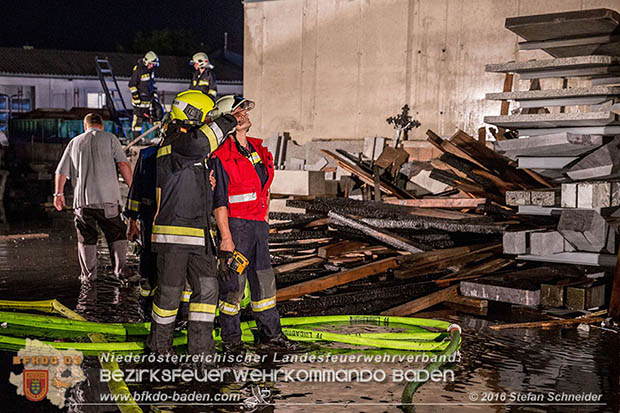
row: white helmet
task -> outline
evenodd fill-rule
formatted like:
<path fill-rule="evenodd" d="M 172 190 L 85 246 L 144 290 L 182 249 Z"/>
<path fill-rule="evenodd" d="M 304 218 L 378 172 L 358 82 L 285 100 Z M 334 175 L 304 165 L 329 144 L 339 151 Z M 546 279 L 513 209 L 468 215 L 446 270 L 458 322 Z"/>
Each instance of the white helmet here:
<path fill-rule="evenodd" d="M 159 66 L 159 59 L 156 53 L 152 51 L 148 51 L 143 58 L 143 62 L 145 65 L 152 64 L 155 66 Z"/>
<path fill-rule="evenodd" d="M 193 55 L 193 56 L 190 62 L 192 66 L 196 63 L 198 63 L 198 67 L 201 68 L 209 69 L 213 69 L 214 67 L 210 62 L 208 57 L 206 53 L 202 52 L 198 52 Z"/>

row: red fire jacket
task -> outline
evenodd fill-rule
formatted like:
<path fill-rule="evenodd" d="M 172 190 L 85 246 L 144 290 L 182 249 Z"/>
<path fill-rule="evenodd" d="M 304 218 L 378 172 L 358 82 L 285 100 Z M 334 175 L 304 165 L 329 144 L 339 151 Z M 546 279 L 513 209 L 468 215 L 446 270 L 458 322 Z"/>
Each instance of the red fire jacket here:
<path fill-rule="evenodd" d="M 239 152 L 232 136 L 231 135 L 212 155 L 219 158 L 229 178 L 228 187 L 228 213 L 229 217 L 260 221 L 265 219 L 268 207 L 269 189 L 274 177 L 274 167 L 272 155 L 262 144 L 262 140 L 254 138 L 247 137 L 248 142 L 254 147 L 266 168 L 268 179 L 265 186 L 261 189 L 261 182 L 251 161 Z"/>

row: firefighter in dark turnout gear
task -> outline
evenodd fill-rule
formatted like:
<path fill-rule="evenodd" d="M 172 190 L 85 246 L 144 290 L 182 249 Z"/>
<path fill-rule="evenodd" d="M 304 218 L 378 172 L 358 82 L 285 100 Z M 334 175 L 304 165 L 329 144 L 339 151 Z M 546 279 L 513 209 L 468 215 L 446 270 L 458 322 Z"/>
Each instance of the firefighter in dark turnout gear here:
<path fill-rule="evenodd" d="M 129 190 L 124 214 L 129 220 L 128 237 L 130 241 L 140 240 L 140 256 L 139 271 L 141 276 L 140 287 L 140 300 L 143 311 L 147 320 L 151 320 L 151 311 L 153 299 L 157 285 L 157 254 L 153 251 L 151 242 L 153 222 L 157 208 L 156 201 L 156 156 L 159 146 L 151 146 L 141 150 L 138 157 L 134 171 L 132 184 Z M 186 284 L 182 294 L 180 310 L 178 320 L 187 320 L 188 306 L 191 295 L 191 288 Z"/>
<path fill-rule="evenodd" d="M 228 283 L 220 284 L 219 317 L 224 349 L 229 352 L 242 352 L 239 306 L 247 276 L 250 286 L 252 311 L 259 330 L 259 341 L 265 347 L 281 350 L 297 350 L 297 345 L 286 338 L 282 332 L 279 315 L 276 305 L 276 286 L 274 273 L 271 266 L 268 243 L 269 231 L 268 215 L 270 186 L 274 176 L 273 158 L 261 140 L 246 136 L 251 123 L 247 114 L 254 106 L 254 102 L 237 98 L 233 105 L 233 114 L 237 120 L 236 132 L 225 140 L 212 156 L 209 164 L 215 172 L 216 182 L 214 201 L 215 215 L 222 239 L 220 248 L 224 251 L 238 251 L 250 261 L 248 268 L 238 278 L 238 285 L 229 287 Z"/>
<path fill-rule="evenodd" d="M 214 350 L 212 333 L 218 294 L 216 275 L 215 249 L 210 234 L 209 216 L 212 211 L 212 194 L 207 159 L 237 122 L 230 116 L 223 116 L 210 124 L 209 114 L 214 108 L 214 100 L 200 92 L 191 90 L 178 94 L 172 105 L 171 120 L 166 126 L 164 139 L 157 152 L 157 175 L 156 190 L 158 206 L 152 232 L 152 246 L 157 255 L 158 286 L 154 297 L 151 330 L 147 343 L 150 350 L 156 353 L 167 353 L 172 351 L 173 329 L 186 278 L 192 290 L 189 307 L 188 324 L 188 350 L 190 354 L 211 354 Z"/>
<path fill-rule="evenodd" d="M 156 254 L 152 251 L 151 244 L 152 225 L 156 210 L 155 188 L 156 184 L 156 163 L 157 145 L 141 149 L 134 169 L 132 185 L 129 190 L 124 214 L 129 220 L 129 240 L 134 241 L 139 238 L 141 245 L 139 271 L 142 279 L 140 287 L 141 301 L 145 314 L 150 308 L 157 280 L 156 263 Z"/>
<path fill-rule="evenodd" d="M 217 92 L 216 78 L 212 71 L 214 67 L 210 62 L 206 53 L 202 52 L 194 54 L 189 64 L 194 67 L 195 71 L 192 78 L 190 86 L 190 90 L 198 90 L 210 96 L 215 99 Z"/>
<path fill-rule="evenodd" d="M 155 87 L 155 78 L 154 69 L 159 66 L 159 60 L 157 55 L 150 50 L 143 58 L 139 59 L 137 63 L 133 68 L 132 74 L 128 84 L 132 97 L 133 114 L 132 125 L 132 133 L 134 138 L 138 137 L 141 133 L 143 121 L 151 119 L 151 111 L 156 107 L 155 112 L 159 112 L 161 107 L 158 102 L 157 91 Z"/>

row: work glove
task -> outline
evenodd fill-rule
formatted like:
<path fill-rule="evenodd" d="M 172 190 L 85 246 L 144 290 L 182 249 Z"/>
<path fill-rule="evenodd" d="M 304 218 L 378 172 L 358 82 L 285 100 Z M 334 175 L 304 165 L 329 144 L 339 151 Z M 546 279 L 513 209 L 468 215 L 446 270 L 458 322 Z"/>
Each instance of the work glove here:
<path fill-rule="evenodd" d="M 238 275 L 235 271 L 230 268 L 229 263 L 233 256 L 233 252 L 229 251 L 224 251 L 220 250 L 218 253 L 218 283 L 221 291 L 234 292 L 239 292 L 239 284 Z"/>

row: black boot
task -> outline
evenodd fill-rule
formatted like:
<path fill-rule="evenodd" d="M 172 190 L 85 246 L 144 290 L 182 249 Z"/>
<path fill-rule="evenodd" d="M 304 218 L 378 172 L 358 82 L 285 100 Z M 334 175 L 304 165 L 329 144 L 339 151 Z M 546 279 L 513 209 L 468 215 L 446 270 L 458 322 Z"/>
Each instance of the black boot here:
<path fill-rule="evenodd" d="M 267 338 L 262 335 L 259 335 L 258 346 L 261 351 L 268 352 L 297 353 L 304 352 L 308 349 L 301 343 L 293 341 L 287 338 L 281 331 L 278 335 L 272 338 Z"/>

